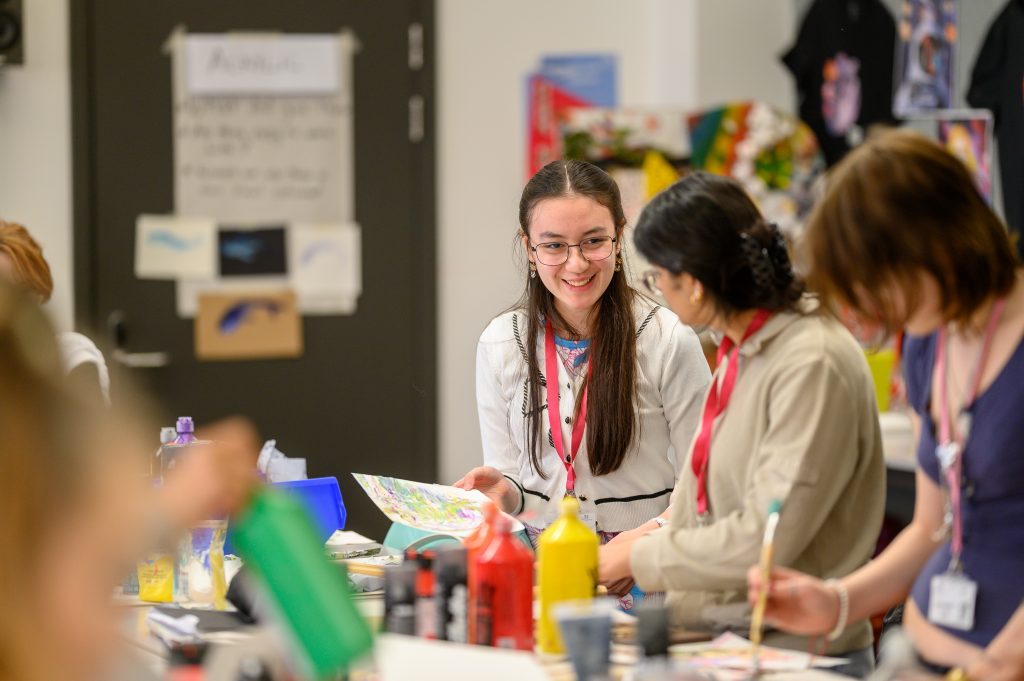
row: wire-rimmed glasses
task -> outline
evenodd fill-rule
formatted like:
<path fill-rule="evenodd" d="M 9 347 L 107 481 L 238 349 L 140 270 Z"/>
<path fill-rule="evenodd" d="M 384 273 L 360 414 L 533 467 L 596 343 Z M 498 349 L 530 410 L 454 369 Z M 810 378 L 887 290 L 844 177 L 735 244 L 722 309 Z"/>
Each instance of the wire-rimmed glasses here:
<path fill-rule="evenodd" d="M 587 238 L 576 244 L 571 244 L 557 241 L 540 243 L 535 245 L 531 243 L 530 247 L 541 264 L 549 266 L 559 266 L 568 261 L 570 250 L 578 247 L 583 258 L 589 262 L 593 262 L 606 259 L 612 255 L 617 238 L 608 236 L 596 236 Z"/>

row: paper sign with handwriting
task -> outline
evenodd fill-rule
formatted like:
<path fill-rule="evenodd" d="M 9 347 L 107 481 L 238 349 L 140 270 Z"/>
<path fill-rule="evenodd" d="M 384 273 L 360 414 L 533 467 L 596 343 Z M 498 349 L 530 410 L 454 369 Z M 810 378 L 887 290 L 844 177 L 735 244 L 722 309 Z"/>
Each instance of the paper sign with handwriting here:
<path fill-rule="evenodd" d="M 356 41 L 350 34 L 328 35 L 221 35 L 177 36 L 173 41 L 175 207 L 178 214 L 205 215 L 233 225 L 351 220 L 353 216 L 353 148 L 352 55 Z M 309 75 L 310 82 L 320 80 L 337 82 L 329 91 L 312 93 L 305 87 L 292 91 L 282 85 L 292 79 L 281 75 L 292 71 Z M 193 69 L 205 69 L 198 79 Z M 257 79 L 265 84 L 254 89 Z"/>

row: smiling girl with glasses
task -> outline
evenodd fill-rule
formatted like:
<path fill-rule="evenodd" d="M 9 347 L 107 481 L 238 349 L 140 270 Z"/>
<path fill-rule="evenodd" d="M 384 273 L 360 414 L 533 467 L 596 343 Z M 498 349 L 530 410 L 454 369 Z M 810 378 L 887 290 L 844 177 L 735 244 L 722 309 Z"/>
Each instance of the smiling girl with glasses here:
<path fill-rule="evenodd" d="M 590 163 L 558 160 L 541 169 L 525 187 L 519 207 L 520 241 L 529 261 L 526 289 L 518 306 L 494 319 L 481 336 L 477 359 L 477 393 L 483 443 L 484 466 L 473 469 L 456 484 L 464 489 L 481 489 L 509 513 L 529 513 L 527 524 L 536 532 L 553 520 L 566 493 L 578 498 L 584 518 L 606 538 L 640 525 L 666 511 L 680 459 L 698 425 L 700 401 L 709 382 L 709 370 L 694 332 L 667 311 L 637 293 L 627 282 L 621 248 L 625 219 L 618 187 L 610 176 Z"/>

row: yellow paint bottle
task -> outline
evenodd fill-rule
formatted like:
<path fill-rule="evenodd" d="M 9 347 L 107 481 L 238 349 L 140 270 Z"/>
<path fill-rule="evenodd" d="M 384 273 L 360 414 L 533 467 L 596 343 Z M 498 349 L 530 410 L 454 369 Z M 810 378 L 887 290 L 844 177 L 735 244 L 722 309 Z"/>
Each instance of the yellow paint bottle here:
<path fill-rule="evenodd" d="M 564 652 L 562 640 L 552 613 L 552 606 L 563 601 L 593 599 L 596 592 L 598 572 L 598 537 L 579 517 L 579 504 L 575 498 L 567 497 L 561 501 L 561 516 L 540 535 L 538 547 L 538 579 L 540 614 L 538 623 L 537 640 L 540 651 L 544 653 L 560 654 Z"/>

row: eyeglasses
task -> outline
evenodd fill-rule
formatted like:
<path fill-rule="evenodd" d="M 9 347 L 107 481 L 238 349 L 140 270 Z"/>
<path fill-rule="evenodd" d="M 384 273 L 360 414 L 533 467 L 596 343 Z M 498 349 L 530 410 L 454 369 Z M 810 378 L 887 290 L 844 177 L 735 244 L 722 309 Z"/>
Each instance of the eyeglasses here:
<path fill-rule="evenodd" d="M 551 266 L 558 266 L 567 262 L 571 248 L 579 248 L 582 257 L 589 262 L 593 262 L 603 260 L 611 256 L 617 239 L 609 236 L 601 236 L 586 239 L 577 244 L 571 244 L 564 242 L 547 242 L 529 246 L 535 254 L 539 262 L 544 265 Z"/>
<path fill-rule="evenodd" d="M 642 276 L 642 282 L 647 292 L 656 297 L 664 297 L 658 284 L 658 281 L 660 277 L 660 272 L 652 269 L 644 272 Z"/>

